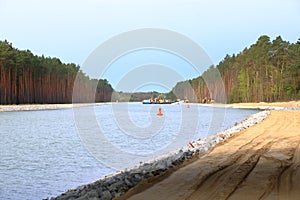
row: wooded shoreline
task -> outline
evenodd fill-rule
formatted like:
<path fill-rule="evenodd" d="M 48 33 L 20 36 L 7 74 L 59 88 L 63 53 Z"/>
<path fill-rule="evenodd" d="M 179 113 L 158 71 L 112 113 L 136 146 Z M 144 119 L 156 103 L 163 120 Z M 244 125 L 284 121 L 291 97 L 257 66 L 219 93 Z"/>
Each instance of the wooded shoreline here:
<path fill-rule="evenodd" d="M 295 43 L 290 43 L 284 40 L 278 35 L 273 41 L 269 36 L 263 35 L 253 44 L 249 47 L 244 48 L 241 52 L 231 55 L 226 55 L 224 59 L 215 66 L 212 66 L 200 76 L 191 80 L 180 82 L 173 88 L 172 92 L 182 99 L 187 98 L 193 102 L 201 100 L 206 97 L 216 100 L 216 102 L 224 103 L 224 101 L 231 103 L 262 102 L 272 102 L 298 100 L 300 99 L 300 39 Z"/>
<path fill-rule="evenodd" d="M 246 48 L 237 54 L 227 55 L 220 63 L 215 66 L 206 66 L 208 69 L 200 76 L 193 79 L 177 83 L 169 93 L 162 94 L 172 100 L 177 99 L 187 99 L 191 102 L 200 103 L 204 98 L 212 99 L 218 103 L 272 102 L 298 100 L 300 99 L 300 38 L 296 43 L 292 43 L 285 41 L 279 36 L 272 40 L 268 36 L 264 35 L 259 37 L 256 43 Z M 138 93 L 128 93 L 120 91 L 115 91 L 106 79 L 92 79 L 80 69 L 80 66 L 73 63 L 62 63 L 58 58 L 54 58 L 34 55 L 28 50 L 20 50 L 12 46 L 12 44 L 5 40 L 0 42 L 0 104 L 54 104 L 69 103 L 76 102 L 81 103 L 104 102 L 111 101 L 113 96 L 114 101 L 123 101 L 123 99 L 131 100 L 135 101 L 142 97 L 151 97 L 152 91 L 148 94 Z M 114 96 L 111 95 L 116 92 Z M 73 96 L 75 90 L 75 96 Z"/>

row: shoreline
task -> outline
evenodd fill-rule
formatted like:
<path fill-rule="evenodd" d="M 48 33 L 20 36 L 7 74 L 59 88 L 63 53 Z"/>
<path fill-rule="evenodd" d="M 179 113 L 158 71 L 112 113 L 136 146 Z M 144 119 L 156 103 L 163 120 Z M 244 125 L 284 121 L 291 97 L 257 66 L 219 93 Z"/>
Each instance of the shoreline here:
<path fill-rule="evenodd" d="M 268 110 L 284 110 L 289 109 L 296 110 L 300 109 L 300 101 L 291 101 L 289 102 L 278 102 L 268 103 L 264 102 L 256 103 L 245 103 L 223 104 L 208 104 L 194 103 L 190 103 L 192 104 L 209 107 L 222 107 L 226 108 L 247 109 Z M 46 110 L 52 110 L 65 109 L 82 107 L 89 106 L 97 106 L 111 104 L 116 103 L 114 102 L 103 102 L 99 103 L 90 103 L 58 104 L 33 104 L 11 105 L 0 105 L 0 112 L 10 112 L 25 111 Z M 122 103 L 124 102 L 119 102 Z"/>
<path fill-rule="evenodd" d="M 247 109 L 266 110 L 299 110 L 300 108 L 300 100 L 296 101 L 282 102 L 273 102 L 269 103 L 265 102 L 253 103 L 241 103 L 223 104 L 217 104 L 219 103 L 211 104 L 207 104 L 195 103 L 195 104 L 206 107 L 215 107 L 228 108 L 243 109 Z"/>
<path fill-rule="evenodd" d="M 287 102 L 273 102 L 269 103 L 265 102 L 253 103 L 240 103 L 228 104 L 228 107 L 235 108 L 250 109 L 269 110 L 295 110 L 300 109 L 300 101 L 291 101 Z"/>
<path fill-rule="evenodd" d="M 190 162 L 197 157 L 207 155 L 215 146 L 243 130 L 256 124 L 259 123 L 269 116 L 270 111 L 261 111 L 261 112 L 251 115 L 241 122 L 240 122 L 232 127 L 214 134 L 207 138 L 194 141 L 184 147 L 162 155 L 141 164 L 137 166 L 105 176 L 105 177 L 94 182 L 70 190 L 56 197 L 52 197 L 51 200 L 70 199 L 74 199 L 78 198 L 83 199 L 88 198 L 107 199 L 118 198 L 127 193 L 132 188 L 144 182 L 158 179 L 166 174 L 171 173 L 171 171 L 181 167 Z"/>
<path fill-rule="evenodd" d="M 29 111 L 48 110 L 53 110 L 66 109 L 83 107 L 92 106 L 99 106 L 113 103 L 111 102 L 105 102 L 101 103 L 83 103 L 65 104 L 31 104 L 13 105 L 0 105 L 0 112 L 12 112 Z"/>

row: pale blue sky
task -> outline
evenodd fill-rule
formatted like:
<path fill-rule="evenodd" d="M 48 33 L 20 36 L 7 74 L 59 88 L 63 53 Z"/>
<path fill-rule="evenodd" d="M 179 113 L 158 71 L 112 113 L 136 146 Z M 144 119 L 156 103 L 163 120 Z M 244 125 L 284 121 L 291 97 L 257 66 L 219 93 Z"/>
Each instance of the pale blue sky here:
<path fill-rule="evenodd" d="M 269 35 L 273 40 L 276 35 L 281 35 L 283 39 L 294 42 L 300 37 L 300 0 L 249 0 L 245 1 L 237 0 L 113 0 L 106 1 L 102 0 L 46 0 L 40 1 L 36 0 L 0 0 L 0 40 L 6 39 L 19 49 L 29 49 L 36 54 L 60 58 L 64 62 L 71 62 L 81 65 L 95 48 L 111 37 L 124 32 L 140 28 L 160 28 L 173 30 L 187 36 L 199 44 L 207 53 L 215 64 L 222 60 L 226 54 L 237 53 L 256 41 L 259 36 L 264 34 Z M 198 76 L 191 67 L 189 72 L 186 67 L 181 70 L 178 66 L 178 70 L 186 79 Z M 105 77 L 115 86 L 119 79 L 112 75 L 118 71 L 118 67 Z M 176 62 L 182 67 L 183 63 L 177 62 L 177 58 L 173 58 L 168 64 L 173 65 L 177 69 Z M 168 60 L 170 56 L 166 56 L 161 60 Z M 152 62 L 148 60 L 144 62 Z"/>

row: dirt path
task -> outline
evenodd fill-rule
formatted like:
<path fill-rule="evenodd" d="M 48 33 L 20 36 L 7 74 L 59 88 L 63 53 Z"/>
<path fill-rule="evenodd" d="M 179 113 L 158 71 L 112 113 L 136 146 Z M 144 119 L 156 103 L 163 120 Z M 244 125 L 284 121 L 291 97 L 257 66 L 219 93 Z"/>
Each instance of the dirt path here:
<path fill-rule="evenodd" d="M 176 171 L 166 178 L 138 194 L 139 186 L 130 191 L 130 193 L 138 193 L 128 198 L 132 200 L 151 199 L 156 200 L 165 199 L 178 200 L 186 199 L 190 200 L 209 199 L 300 199 L 300 111 L 272 111 L 271 115 L 264 121 L 260 124 L 254 126 L 238 134 L 224 143 L 217 146 L 212 152 L 190 164 Z"/>

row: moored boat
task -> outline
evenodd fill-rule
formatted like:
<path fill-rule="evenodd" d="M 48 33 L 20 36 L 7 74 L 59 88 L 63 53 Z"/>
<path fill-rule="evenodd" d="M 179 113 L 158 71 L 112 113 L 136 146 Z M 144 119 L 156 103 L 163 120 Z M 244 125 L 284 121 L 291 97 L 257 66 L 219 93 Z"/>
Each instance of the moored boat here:
<path fill-rule="evenodd" d="M 146 100 L 143 100 L 142 103 L 145 104 L 151 104 L 152 103 L 150 99 Z"/>

